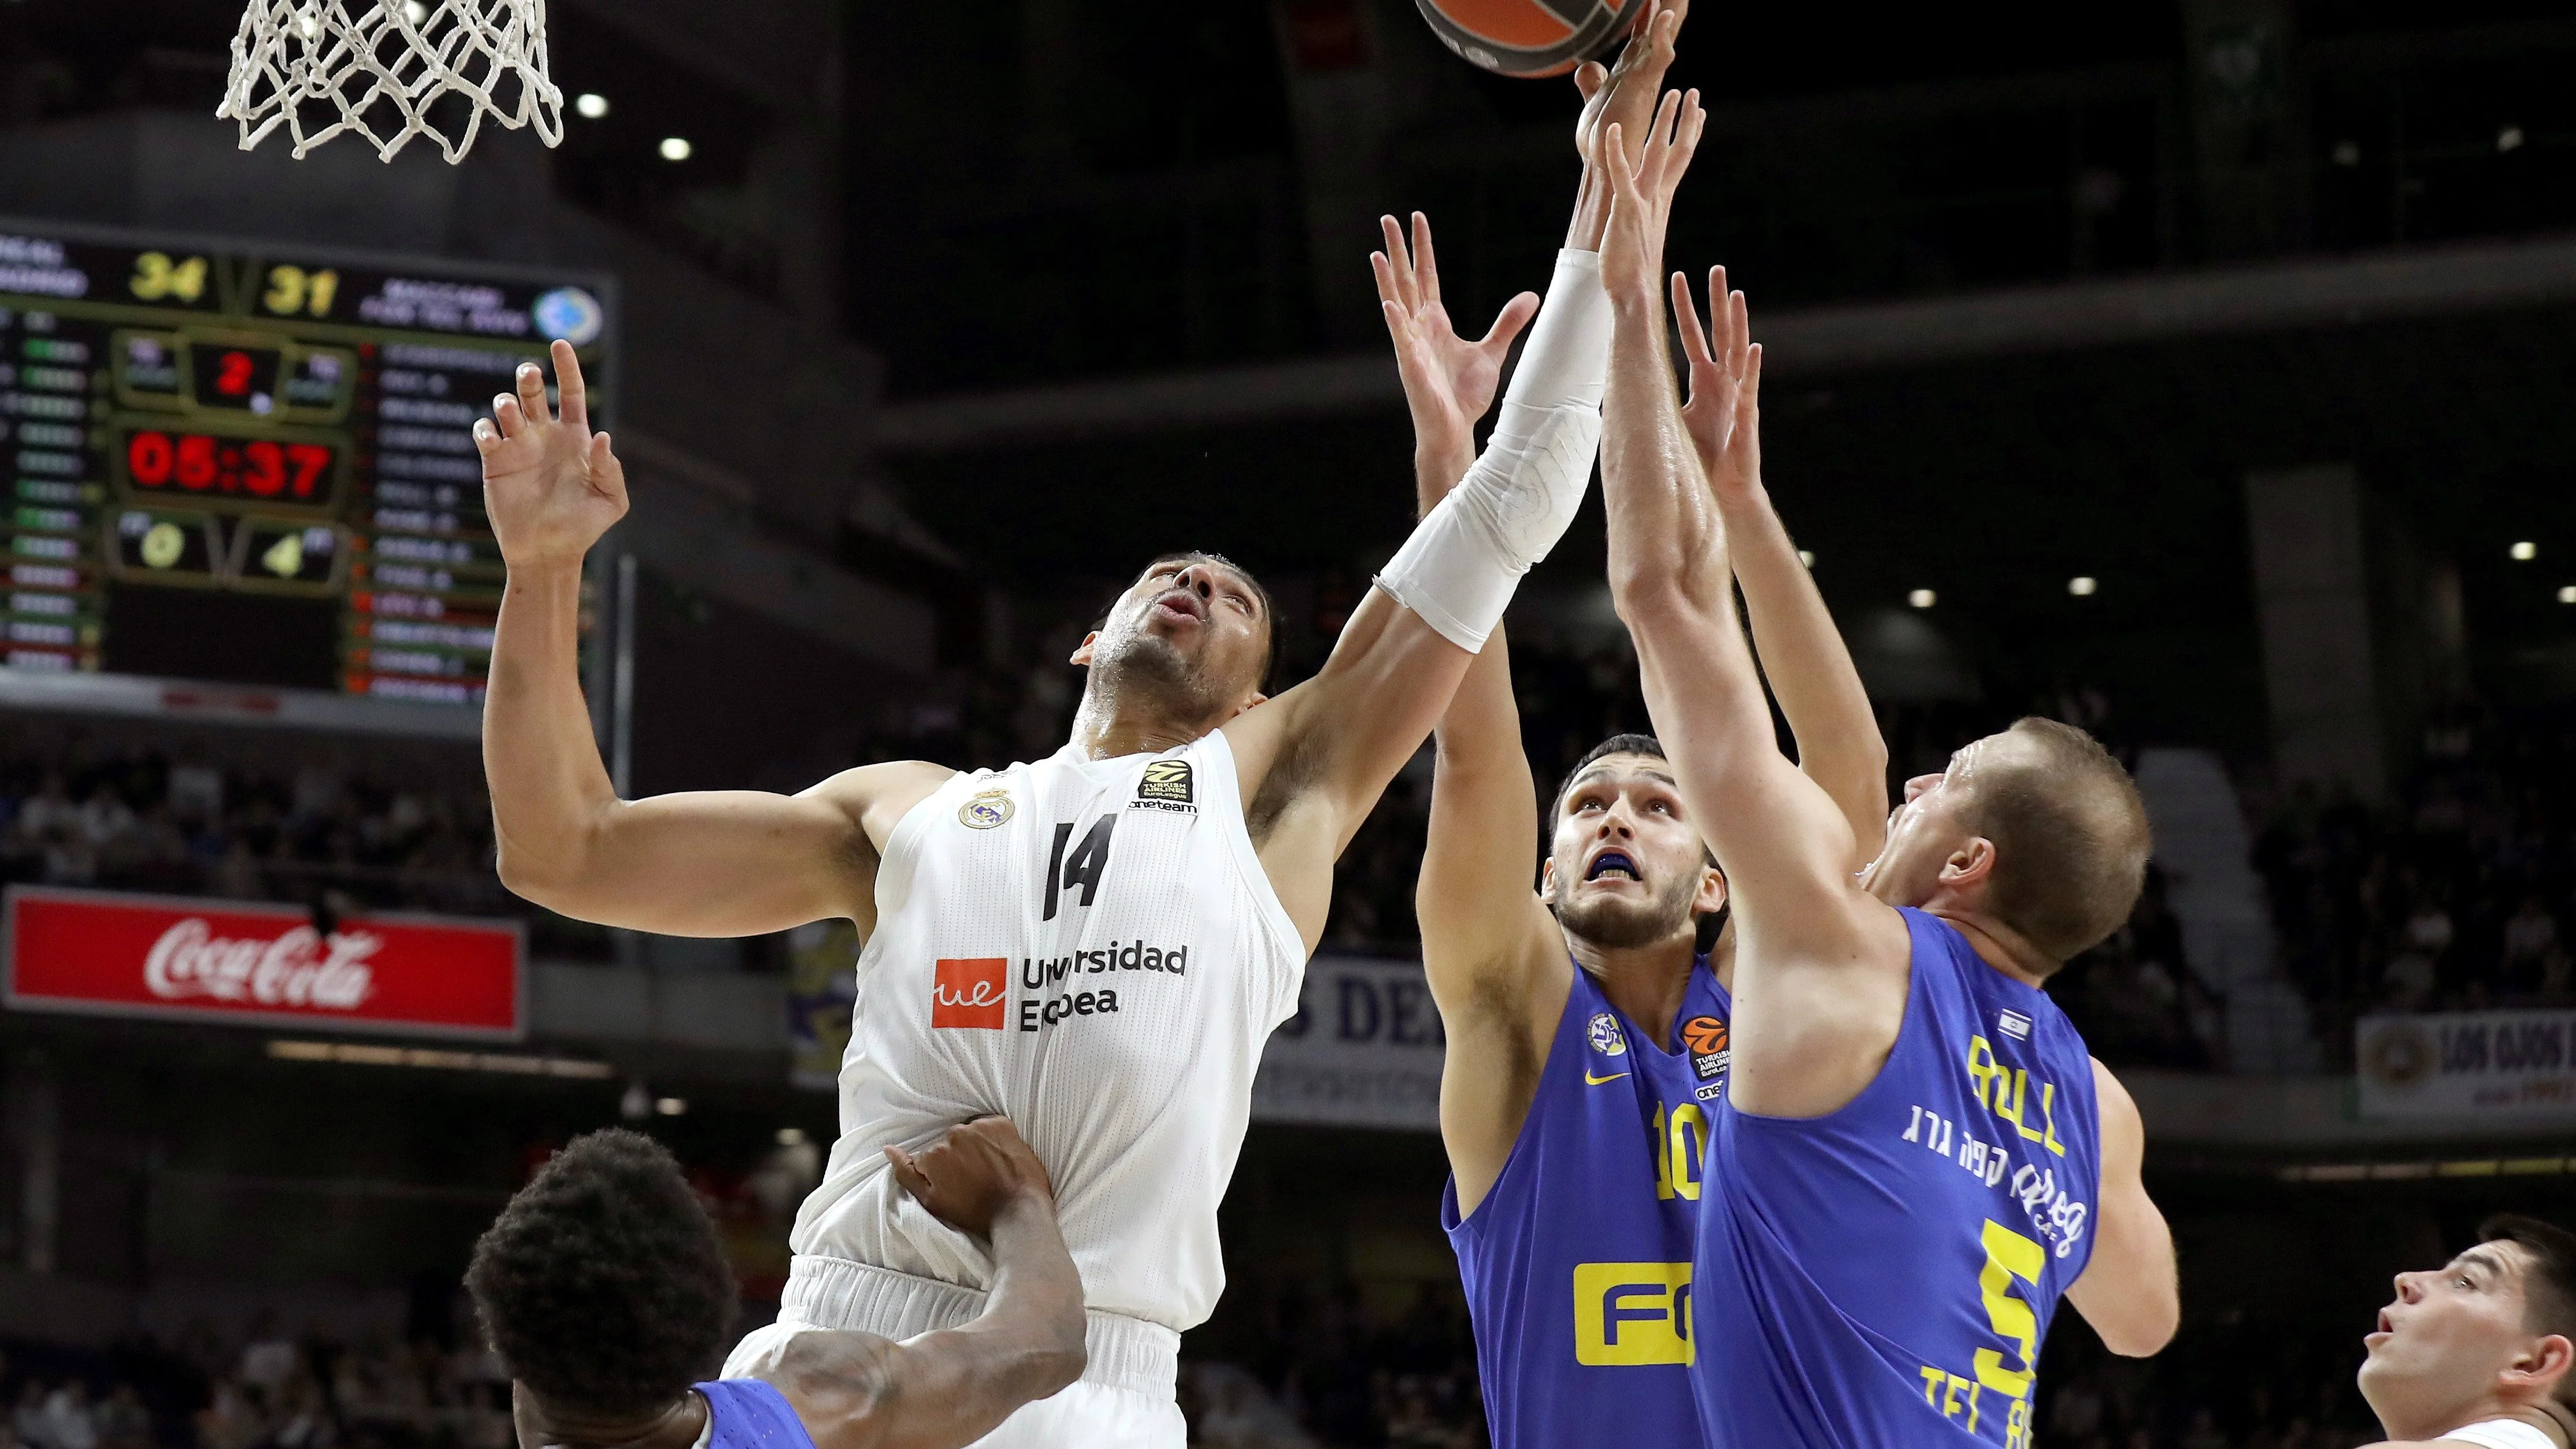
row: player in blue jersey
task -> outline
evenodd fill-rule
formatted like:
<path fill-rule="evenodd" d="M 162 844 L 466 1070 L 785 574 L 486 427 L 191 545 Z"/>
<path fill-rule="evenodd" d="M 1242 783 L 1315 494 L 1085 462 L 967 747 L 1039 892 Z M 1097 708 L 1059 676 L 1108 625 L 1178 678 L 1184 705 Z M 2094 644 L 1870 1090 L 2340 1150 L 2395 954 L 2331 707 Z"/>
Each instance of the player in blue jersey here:
<path fill-rule="evenodd" d="M 612 1129 L 578 1138 L 543 1167 L 478 1242 L 466 1280 L 490 1343 L 511 1375 L 519 1449 L 956 1449 L 987 1434 L 1023 1404 L 1055 1393 L 1079 1377 L 1086 1360 L 1081 1282 L 1058 1230 L 1046 1171 L 1005 1119 L 984 1118 L 955 1127 L 917 1156 L 888 1148 L 897 1180 L 933 1216 L 985 1242 L 997 1269 L 982 1315 L 963 1326 L 898 1342 L 859 1331 L 819 1331 L 800 1335 L 762 1377 L 695 1382 L 736 1338 L 737 1293 L 713 1225 L 667 1151 L 641 1134 Z"/>
<path fill-rule="evenodd" d="M 1671 755 L 1679 792 L 1728 876 L 1737 941 L 1730 1081 L 1713 1117 L 1693 1275 L 1696 1387 L 1706 1443 L 1722 1447 L 2029 1444 L 2035 1365 L 2059 1297 L 2070 1297 L 2113 1352 L 2141 1356 L 2164 1346 L 2179 1320 L 2172 1240 L 2139 1177 L 2144 1138 L 2135 1105 L 2040 988 L 2069 958 L 2115 930 L 2137 898 L 2150 840 L 2143 807 L 2126 773 L 2081 730 L 2033 719 L 1959 750 L 1945 773 L 1912 780 L 1875 861 L 1854 875 L 1852 829 L 1829 795 L 1779 753 L 1765 693 L 1735 614 L 1726 521 L 1689 445 L 1670 370 L 1660 258 L 1666 152 L 1603 147 L 1615 199 L 1601 261 L 1614 317 L 1602 456 L 1613 599 L 1637 646 L 1649 712 Z M 1710 297 L 1721 388 L 1733 391 L 1728 445 L 1758 450 L 1758 364 L 1741 303 L 1716 273 Z"/>
<path fill-rule="evenodd" d="M 1531 850 L 1542 829 L 1500 630 L 1481 650 L 1439 726 L 1429 836 L 1418 893 L 1426 969 L 1447 1033 L 1440 1123 L 1454 1172 L 1442 1208 L 1470 1307 L 1492 1442 L 1499 1448 L 1694 1444 L 1699 1434 L 1689 1378 L 1691 1258 L 1708 1118 L 1726 1074 L 1730 935 L 1700 954 L 1699 922 L 1714 924 L 1726 895 L 1653 738 L 1621 734 L 1593 749 L 1562 781 L 1550 809 L 1540 890 L 1531 890 Z M 1721 457 L 1712 408 L 1684 412 L 1724 500 L 1740 511 L 1755 642 L 1784 679 L 1783 706 L 1807 766 L 1842 806 L 1856 838 L 1854 869 L 1874 848 L 1886 814 L 1885 753 L 1860 682 L 1824 604 L 1741 454 Z M 1411 244 L 1391 217 L 1377 276 L 1417 432 L 1417 474 L 1425 513 L 1467 469 L 1474 421 L 1489 405 L 1513 309 L 1481 345 L 1456 337 L 1443 307 L 1429 229 L 1417 214 Z M 1612 83 L 1653 88 L 1668 60 L 1675 5 L 1646 33 L 1662 53 L 1631 47 Z M 1664 134 L 1686 147 L 1697 113 L 1673 97 Z M 1703 347 L 1692 352 L 1694 378 L 1712 376 L 1718 362 Z"/>

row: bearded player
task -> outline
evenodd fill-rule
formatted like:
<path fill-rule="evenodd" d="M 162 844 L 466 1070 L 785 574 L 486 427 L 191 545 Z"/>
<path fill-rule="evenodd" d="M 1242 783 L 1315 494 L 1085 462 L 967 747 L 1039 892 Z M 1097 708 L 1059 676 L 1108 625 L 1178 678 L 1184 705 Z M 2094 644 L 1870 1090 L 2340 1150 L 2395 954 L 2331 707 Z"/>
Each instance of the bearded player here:
<path fill-rule="evenodd" d="M 2394 1300 L 2381 1311 L 2357 1383 L 2389 1439 L 2372 1449 L 2470 1449 L 2567 1449 L 2576 1427 L 2576 1266 L 2576 1234 L 2528 1216 L 2500 1215 L 2480 1225 L 2480 1242 L 2440 1269 L 2397 1274 Z"/>
<path fill-rule="evenodd" d="M 2039 1346 L 2061 1295 L 2071 1298 L 2114 1353 L 2148 1355 L 2168 1342 L 2179 1318 L 2172 1239 L 2139 1178 L 2144 1136 L 2135 1106 L 2040 988 L 2069 958 L 2115 930 L 2140 891 L 2150 834 L 2134 784 L 2088 735 L 2035 719 L 1961 749 L 1945 774 L 1912 780 L 1875 861 L 1855 878 L 1853 829 L 1828 793 L 1784 758 L 1735 612 L 1723 518 L 1688 444 L 1665 351 L 1656 147 L 1636 166 L 1613 144 L 1604 158 L 1616 199 L 1602 264 L 1615 318 L 1602 450 L 1613 600 L 1636 642 L 1649 712 L 1670 752 L 1678 791 L 1727 875 L 1737 940 L 1729 1081 L 1713 1115 L 1692 1281 L 1695 1385 L 1706 1443 L 1722 1447 L 2028 1444 Z M 1740 426 L 1758 420 L 1759 351 L 1749 345 L 1740 295 L 1712 300 L 1715 353 Z"/>
<path fill-rule="evenodd" d="M 490 515 L 509 570 L 484 713 L 502 878 L 521 895 L 574 918 L 671 934 L 730 937 L 845 916 L 864 937 L 837 1141 L 823 1181 L 800 1211 L 780 1321 L 737 1346 L 727 1375 L 752 1375 L 801 1329 L 858 1329 L 897 1340 L 973 1318 L 992 1270 L 986 1253 L 898 1192 L 879 1148 L 921 1143 L 955 1122 L 995 1113 L 1016 1123 L 1055 1182 L 1063 1231 L 1086 1287 L 1088 1365 L 1077 1385 L 1016 1415 L 984 1443 L 1003 1445 L 1182 1444 L 1186 1430 L 1173 1398 L 1179 1332 L 1203 1322 L 1223 1285 L 1215 1212 L 1237 1157 L 1262 1042 L 1296 1007 L 1304 964 L 1325 926 L 1334 861 L 1392 776 L 1429 732 L 1525 570 L 1563 533 L 1589 477 L 1608 324 L 1595 253 L 1607 196 L 1587 165 L 1575 225 L 1485 454 L 1384 569 L 1317 676 L 1271 700 L 1261 694 L 1272 625 L 1267 597 L 1245 572 L 1210 554 L 1177 554 L 1148 564 L 1072 658 L 1090 672 L 1070 744 L 1049 759 L 973 775 L 918 761 L 848 770 L 795 797 L 720 791 L 620 801 L 599 761 L 575 671 L 580 558 L 625 507 L 624 477 L 605 436 L 590 433 L 577 363 L 558 347 L 559 419 L 533 366 L 477 429 Z M 1591 101 L 1640 130 L 1655 90 L 1620 80 Z"/>
<path fill-rule="evenodd" d="M 1689 1377 L 1689 1284 L 1710 1106 L 1724 1089 L 1733 934 L 1722 933 L 1703 955 L 1698 927 L 1722 908 L 1726 893 L 1652 736 L 1616 735 L 1580 760 L 1555 792 L 1539 892 L 1530 890 L 1529 847 L 1540 826 L 1500 630 L 1475 658 L 1439 726 L 1429 831 L 1417 902 L 1427 975 L 1446 1030 L 1440 1125 L 1453 1172 L 1442 1208 L 1472 1315 L 1491 1437 L 1498 1448 L 1697 1442 L 1699 1430 Z M 1732 534 L 1754 633 L 1808 771 L 1836 799 L 1855 839 L 1851 870 L 1875 851 L 1886 816 L 1885 749 L 1849 654 L 1761 483 L 1752 429 L 1715 416 L 1718 365 L 1694 316 L 1683 329 L 1694 389 L 1682 418 Z M 1411 248 L 1391 217 L 1377 275 L 1416 427 L 1418 480 L 1426 513 L 1469 466 L 1472 424 L 1494 387 L 1480 347 L 1450 334 L 1427 222 L 1416 215 Z M 1695 98 L 1667 98 L 1650 145 L 1674 148 L 1662 200 L 1676 187 L 1701 120 Z"/>

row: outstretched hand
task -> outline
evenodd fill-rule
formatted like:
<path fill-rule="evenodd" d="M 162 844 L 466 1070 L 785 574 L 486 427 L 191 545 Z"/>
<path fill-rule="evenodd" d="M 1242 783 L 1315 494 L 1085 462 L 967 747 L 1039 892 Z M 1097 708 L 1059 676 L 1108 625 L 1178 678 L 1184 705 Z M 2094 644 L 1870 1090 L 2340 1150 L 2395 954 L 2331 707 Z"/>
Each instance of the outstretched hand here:
<path fill-rule="evenodd" d="M 1602 137 L 1607 127 L 1619 126 L 1629 148 L 1640 146 L 1657 105 L 1663 80 L 1676 55 L 1675 43 L 1691 0 L 1650 0 L 1649 12 L 1636 27 L 1612 67 L 1586 61 L 1572 76 L 1583 102 L 1576 128 L 1576 147 L 1585 164 L 1583 181 L 1566 245 L 1579 250 L 1598 250 L 1609 199 L 1609 183 L 1601 173 Z"/>
<path fill-rule="evenodd" d="M 1013 1202 L 1029 1197 L 1052 1206 L 1051 1184 L 1046 1170 L 1007 1118 L 991 1116 L 956 1125 L 916 1155 L 890 1144 L 883 1149 L 898 1183 L 938 1219 L 963 1232 L 989 1239 L 995 1219 Z"/>
<path fill-rule="evenodd" d="M 1603 283 L 1614 303 L 1653 304 L 1673 198 L 1694 154 L 1706 120 L 1696 89 L 1679 95 L 1667 93 L 1649 122 L 1642 149 L 1633 161 L 1628 156 L 1625 126 L 1615 121 L 1607 126 L 1601 139 L 1599 168 L 1607 173 L 1613 198 L 1601 250 Z"/>
<path fill-rule="evenodd" d="M 1685 274 L 1675 271 L 1670 281 L 1672 303 L 1678 320 L 1691 389 L 1680 415 L 1713 491 L 1723 504 L 1750 500 L 1761 488 L 1758 394 L 1762 347 L 1749 341 L 1749 321 L 1743 292 L 1728 290 L 1725 268 L 1712 267 L 1708 284 L 1710 319 L 1704 330 Z"/>
<path fill-rule="evenodd" d="M 588 429 L 585 383 L 572 345 L 558 339 L 550 352 L 559 385 L 560 411 L 548 407 L 543 373 L 532 362 L 517 369 L 514 394 L 500 394 L 493 400 L 494 419 L 477 419 L 472 434 L 483 460 L 485 508 L 506 563 L 514 568 L 578 560 L 625 512 L 629 503 L 621 463 L 613 454 L 608 435 Z"/>
<path fill-rule="evenodd" d="M 1417 449 L 1426 452 L 1471 451 L 1474 425 L 1491 406 L 1510 345 L 1539 309 L 1539 297 L 1526 291 L 1508 301 L 1483 339 L 1472 342 L 1458 335 L 1443 303 L 1428 219 L 1418 212 L 1412 215 L 1411 246 L 1395 217 L 1381 217 L 1387 249 L 1371 254 L 1371 263 L 1416 433 Z"/>

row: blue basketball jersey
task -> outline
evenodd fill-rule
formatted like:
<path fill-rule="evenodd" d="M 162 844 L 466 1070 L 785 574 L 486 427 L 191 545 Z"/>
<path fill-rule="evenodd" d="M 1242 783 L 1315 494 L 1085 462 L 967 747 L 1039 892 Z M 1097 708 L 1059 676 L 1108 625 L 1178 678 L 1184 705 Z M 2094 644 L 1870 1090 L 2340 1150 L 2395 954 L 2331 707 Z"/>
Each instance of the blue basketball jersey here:
<path fill-rule="evenodd" d="M 703 1382 L 693 1385 L 708 1403 L 711 1424 L 706 1449 L 815 1449 L 809 1433 L 782 1393 L 766 1381 L 744 1378 Z"/>
<path fill-rule="evenodd" d="M 1710 1121 L 1727 1073 L 1729 999 L 1702 958 L 1695 962 L 1674 1027 L 1681 1051 L 1670 1052 L 1618 1012 L 1579 964 L 1527 1118 L 1491 1191 L 1462 1222 L 1453 1180 L 1443 1192 L 1443 1223 L 1457 1256 L 1474 1331 L 1492 1444 L 1498 1449 L 1627 1449 L 1640 1444 L 1686 1449 L 1700 1438 L 1688 1369 L 1693 1357 L 1691 1263 Z"/>
<path fill-rule="evenodd" d="M 1718 1449 L 1876 1449 L 1891 1445 L 2031 1445 L 2034 1366 L 2059 1298 L 2089 1262 L 2098 1182 L 2098 1122 L 2091 1062 L 2080 1036 L 2045 993 L 1986 965 L 1951 926 L 1921 911 L 1903 910 L 1912 941 L 1908 1003 L 1896 1042 L 1879 1075 L 1848 1105 L 1817 1119 L 1741 1115 L 1723 1102 L 1714 1117 L 1697 1247 L 1695 1290 L 1701 1343 L 1694 1376 L 1708 1444 Z"/>

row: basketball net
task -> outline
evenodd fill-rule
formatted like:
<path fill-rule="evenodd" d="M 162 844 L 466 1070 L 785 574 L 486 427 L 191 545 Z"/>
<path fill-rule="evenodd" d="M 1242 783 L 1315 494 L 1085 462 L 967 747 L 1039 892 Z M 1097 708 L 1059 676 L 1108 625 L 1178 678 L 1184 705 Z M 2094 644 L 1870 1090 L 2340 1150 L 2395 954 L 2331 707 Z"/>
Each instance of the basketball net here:
<path fill-rule="evenodd" d="M 252 149 L 282 123 L 288 127 L 296 159 L 347 130 L 366 138 L 388 162 L 416 135 L 433 138 L 450 164 L 461 161 L 486 117 L 506 129 L 532 125 L 548 147 L 561 140 L 561 93 L 548 77 L 544 0 L 250 0 L 235 39 L 226 95 L 216 114 L 239 122 L 242 150 Z M 450 94 L 463 98 L 463 125 L 453 138 L 431 117 L 432 106 Z"/>

